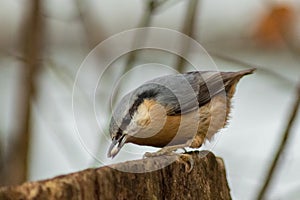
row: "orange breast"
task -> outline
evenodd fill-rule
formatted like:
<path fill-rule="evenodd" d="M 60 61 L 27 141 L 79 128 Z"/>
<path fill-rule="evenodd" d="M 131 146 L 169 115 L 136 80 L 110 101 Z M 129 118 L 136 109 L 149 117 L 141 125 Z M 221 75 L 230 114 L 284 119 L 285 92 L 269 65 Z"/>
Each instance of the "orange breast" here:
<path fill-rule="evenodd" d="M 146 100 L 143 104 L 139 109 L 139 113 L 143 113 L 142 116 L 149 116 L 148 118 L 142 117 L 136 117 L 138 123 L 143 127 L 139 134 L 129 137 L 127 141 L 133 143 L 141 145 L 145 145 L 157 147 L 161 147 L 170 145 L 181 144 L 185 143 L 189 139 L 190 139 L 197 133 L 199 121 L 199 115 L 198 111 L 188 113 L 182 116 L 179 115 L 175 116 L 167 116 L 163 106 L 157 103 L 152 100 Z M 149 114 L 145 114 L 146 111 Z"/>
<path fill-rule="evenodd" d="M 139 133 L 133 136 L 128 137 L 127 142 L 142 145 L 161 147 L 187 143 L 188 140 L 193 139 L 196 135 L 204 138 L 211 139 L 214 134 L 218 132 L 219 129 L 223 128 L 226 123 L 230 108 L 230 99 L 225 96 L 217 95 L 208 103 L 193 112 L 182 115 L 172 116 L 167 116 L 163 110 L 164 108 L 154 102 L 146 102 L 146 106 L 139 108 L 141 113 L 149 112 L 147 115 L 143 114 L 145 116 L 149 116 L 149 118 L 141 118 L 140 123 L 143 127 Z M 202 138 L 201 142 L 205 141 Z"/>

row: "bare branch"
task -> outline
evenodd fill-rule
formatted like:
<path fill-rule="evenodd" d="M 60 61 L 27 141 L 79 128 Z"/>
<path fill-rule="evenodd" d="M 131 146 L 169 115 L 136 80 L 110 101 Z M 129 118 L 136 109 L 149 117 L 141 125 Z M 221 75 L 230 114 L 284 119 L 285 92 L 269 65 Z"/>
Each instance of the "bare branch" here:
<path fill-rule="evenodd" d="M 29 18 L 24 27 L 23 43 L 24 65 L 20 74 L 20 87 L 18 92 L 17 107 L 17 114 L 15 124 L 16 133 L 12 139 L 10 147 L 6 156 L 4 169 L 5 179 L 0 180 L 0 184 L 4 184 L 8 185 L 13 184 L 18 184 L 23 182 L 27 179 L 28 167 L 28 152 L 29 148 L 31 127 L 30 128 L 31 118 L 31 100 L 35 93 L 35 77 L 37 73 L 37 69 L 39 64 L 38 62 L 41 52 L 41 32 L 42 32 L 40 12 L 41 6 L 39 0 L 32 1 L 32 6 Z"/>
<path fill-rule="evenodd" d="M 264 199 L 265 196 L 267 191 L 270 186 L 270 184 L 275 173 L 280 164 L 280 159 L 284 151 L 290 137 L 292 128 L 297 115 L 297 112 L 299 108 L 300 102 L 300 82 L 297 87 L 297 95 L 295 99 L 294 105 L 293 105 L 289 120 L 288 121 L 285 129 L 283 133 L 281 142 L 275 155 L 272 163 L 266 176 L 265 181 L 256 199 L 260 200 Z"/>
<path fill-rule="evenodd" d="M 189 1 L 186 12 L 185 18 L 183 22 L 183 28 L 181 32 L 185 34 L 190 37 L 193 37 L 195 27 L 196 23 L 197 10 L 198 6 L 199 0 L 189 0 Z M 183 57 L 179 56 L 178 55 L 175 65 L 178 71 L 182 73 L 184 69 L 184 67 L 185 61 Z M 188 53 L 189 49 L 189 43 L 184 43 L 186 42 L 181 41 L 182 45 L 182 53 L 183 55 Z"/>
<path fill-rule="evenodd" d="M 87 1 L 75 0 L 75 5 L 77 8 L 78 12 L 78 16 L 83 28 L 84 28 L 85 33 L 89 48 L 92 49 L 100 42 L 102 41 L 104 37 L 102 33 L 98 30 L 100 30 L 97 25 L 96 28 L 92 23 L 89 17 L 82 7 L 84 6 L 82 5 L 87 5 L 88 2 Z"/>
<path fill-rule="evenodd" d="M 138 28 L 147 27 L 150 25 L 152 17 L 153 14 L 158 7 L 159 6 L 164 4 L 167 0 L 159 2 L 160 1 L 154 0 L 149 0 L 147 3 L 147 7 L 143 14 L 143 15 L 139 23 Z M 127 58 L 121 74 L 122 75 L 132 68 L 132 66 L 136 60 L 137 55 L 137 51 L 134 51 L 130 52 Z M 144 41 L 147 36 L 143 35 L 141 35 L 137 33 L 133 42 L 133 47 L 136 46 Z M 116 90 L 116 96 L 113 100 L 113 104 L 115 104 L 117 99 L 118 99 L 120 87 L 117 87 Z"/>
<path fill-rule="evenodd" d="M 275 77 L 285 81 L 286 82 L 292 85 L 296 84 L 281 74 L 269 69 L 269 68 L 259 65 L 250 63 L 250 62 L 243 61 L 237 58 L 236 58 L 226 55 L 216 52 L 212 51 L 208 51 L 209 54 L 213 57 L 214 57 L 230 62 L 240 65 L 245 67 L 256 68 L 260 71 L 264 72 Z"/>

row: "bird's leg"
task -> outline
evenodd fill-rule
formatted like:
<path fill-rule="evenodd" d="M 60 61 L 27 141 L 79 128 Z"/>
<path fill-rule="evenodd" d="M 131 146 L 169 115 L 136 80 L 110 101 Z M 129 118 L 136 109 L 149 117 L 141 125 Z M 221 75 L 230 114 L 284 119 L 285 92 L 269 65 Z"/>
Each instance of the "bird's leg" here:
<path fill-rule="evenodd" d="M 180 144 L 182 145 L 177 145 L 164 147 L 156 152 L 150 153 L 152 152 L 146 152 L 144 155 L 144 157 L 153 157 L 165 155 L 170 155 L 175 152 L 172 152 L 178 149 L 187 147 L 186 144 Z"/>
<path fill-rule="evenodd" d="M 173 151 L 174 151 L 181 148 L 185 148 L 190 146 L 192 142 L 192 140 L 188 140 L 186 143 L 177 145 L 169 146 L 164 147 L 156 152 L 150 153 L 151 152 L 146 152 L 144 155 L 144 157 L 153 157 L 165 155 L 172 155 Z"/>
<path fill-rule="evenodd" d="M 184 164 L 185 166 L 185 171 L 188 173 L 190 173 L 193 168 L 194 162 L 194 161 L 191 155 L 187 154 L 185 147 L 189 147 L 191 145 L 192 141 L 193 140 L 189 140 L 184 144 L 176 145 L 172 146 L 168 146 L 163 148 L 158 151 L 153 153 L 147 152 L 144 155 L 144 157 L 151 157 L 164 156 L 162 155 L 169 156 L 175 156 L 177 157 L 177 161 Z M 176 153 L 174 151 L 181 148 L 185 149 L 185 153 L 182 154 Z"/>
<path fill-rule="evenodd" d="M 202 145 L 205 139 L 205 136 L 201 135 L 197 135 L 193 138 L 192 142 L 191 142 L 189 147 L 194 148 L 200 148 Z"/>

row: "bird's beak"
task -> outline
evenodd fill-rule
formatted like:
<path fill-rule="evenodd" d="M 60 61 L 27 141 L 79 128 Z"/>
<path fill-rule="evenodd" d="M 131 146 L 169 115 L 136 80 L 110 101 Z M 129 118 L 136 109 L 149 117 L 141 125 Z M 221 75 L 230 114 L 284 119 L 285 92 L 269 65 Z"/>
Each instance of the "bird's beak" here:
<path fill-rule="evenodd" d="M 112 140 L 112 143 L 109 148 L 107 156 L 110 158 L 110 157 L 113 158 L 116 156 L 121 149 L 125 143 L 127 138 L 127 136 L 128 135 L 124 134 L 122 136 L 117 139 L 116 138 L 115 136 Z"/>

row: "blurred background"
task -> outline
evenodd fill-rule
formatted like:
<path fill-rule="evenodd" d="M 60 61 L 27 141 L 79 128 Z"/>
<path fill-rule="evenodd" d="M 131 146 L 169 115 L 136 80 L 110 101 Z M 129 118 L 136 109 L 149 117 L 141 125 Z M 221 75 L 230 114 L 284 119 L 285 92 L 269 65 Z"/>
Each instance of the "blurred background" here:
<path fill-rule="evenodd" d="M 81 67 L 87 65 L 86 58 L 99 43 L 118 33 L 139 27 L 159 27 L 179 31 L 193 38 L 201 44 L 213 60 L 203 59 L 203 69 L 217 70 L 228 71 L 256 67 L 256 74 L 246 77 L 239 83 L 235 97 L 229 126 L 221 131 L 214 143 L 205 147 L 224 159 L 227 172 L 227 176 L 233 199 L 254 199 L 265 181 L 266 174 L 280 143 L 296 97 L 296 87 L 300 72 L 300 2 L 295 0 L 278 1 L 272 0 L 229 0 L 225 1 L 207 0 L 121 0 L 91 0 L 87 1 L 73 0 L 32 1 L 28 2 L 17 0 L 12 1 L 2 0 L 0 4 L 0 111 L 0 185 L 18 184 L 28 180 L 39 180 L 84 169 L 127 160 L 138 159 L 147 151 L 153 151 L 157 149 L 128 144 L 114 160 L 105 159 L 109 142 L 107 128 L 111 114 L 110 102 L 114 93 L 113 106 L 127 92 L 151 78 L 168 74 L 188 71 L 192 69 L 184 60 L 169 52 L 148 49 L 135 51 L 118 57 L 108 67 L 104 65 L 115 50 L 120 49 L 121 43 L 112 44 L 98 53 L 92 67 L 80 74 Z M 300 118 L 298 117 L 291 129 L 285 150 L 267 193 L 267 199 L 300 199 Z M 182 44 L 183 53 L 197 57 L 187 44 Z M 147 39 L 147 35 L 137 35 L 135 40 L 140 42 Z M 103 72 L 100 79 L 99 71 Z"/>

